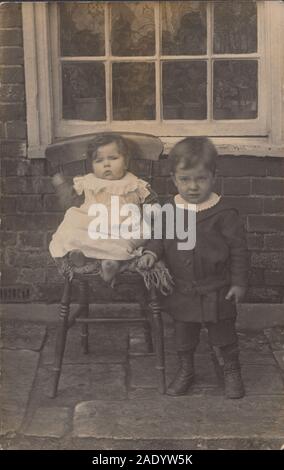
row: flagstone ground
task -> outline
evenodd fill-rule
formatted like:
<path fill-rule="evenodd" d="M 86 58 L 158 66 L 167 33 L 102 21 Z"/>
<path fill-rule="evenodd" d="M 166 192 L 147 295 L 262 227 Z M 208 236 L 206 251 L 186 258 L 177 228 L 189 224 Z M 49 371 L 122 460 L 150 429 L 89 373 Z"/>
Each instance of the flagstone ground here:
<path fill-rule="evenodd" d="M 186 396 L 175 398 L 158 394 L 155 367 L 155 356 L 145 352 L 143 331 L 137 327 L 110 325 L 102 325 L 90 328 L 90 352 L 87 356 L 81 353 L 79 328 L 75 327 L 69 332 L 58 396 L 54 399 L 50 398 L 53 365 L 55 324 L 51 322 L 22 321 L 18 319 L 3 319 L 2 324 L 1 344 L 2 384 L 1 409 L 2 413 L 0 442 L 2 449 L 165 449 L 280 449 L 284 442 L 284 328 L 277 326 L 260 330 L 239 330 L 239 338 L 243 375 L 247 394 L 242 400 L 229 400 L 224 397 L 222 383 L 216 372 L 207 343 L 206 332 L 202 332 L 202 339 L 196 355 L 197 382 Z M 177 366 L 174 344 L 172 324 L 167 322 L 165 330 L 167 381 L 171 379 Z"/>

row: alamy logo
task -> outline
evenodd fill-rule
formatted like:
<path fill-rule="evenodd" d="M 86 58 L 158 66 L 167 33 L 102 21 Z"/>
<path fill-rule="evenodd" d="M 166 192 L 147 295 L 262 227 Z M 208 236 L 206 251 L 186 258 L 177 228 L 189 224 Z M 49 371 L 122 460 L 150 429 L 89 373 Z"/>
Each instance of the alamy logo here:
<path fill-rule="evenodd" d="M 161 205 L 157 203 L 153 205 L 149 204 L 145 204 L 141 210 L 136 204 L 124 204 L 120 206 L 118 196 L 111 196 L 111 201 L 110 208 L 103 204 L 92 204 L 89 209 L 88 214 L 92 219 L 88 227 L 88 233 L 90 238 L 94 240 L 103 239 L 118 239 L 122 238 L 127 239 L 172 239 L 176 238 L 179 240 L 178 245 L 178 250 L 190 250 L 194 249 L 196 242 L 196 206 L 189 203 L 186 207 L 182 204 L 177 204 L 176 209 L 170 204 Z"/>

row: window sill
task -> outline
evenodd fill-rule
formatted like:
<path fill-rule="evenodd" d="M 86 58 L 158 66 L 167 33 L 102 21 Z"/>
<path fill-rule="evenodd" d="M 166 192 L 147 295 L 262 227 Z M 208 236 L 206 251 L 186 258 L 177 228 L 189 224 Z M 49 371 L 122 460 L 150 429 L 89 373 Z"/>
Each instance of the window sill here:
<path fill-rule="evenodd" d="M 263 157 L 280 157 L 284 158 L 284 145 L 272 145 L 267 138 L 256 138 L 252 139 L 246 138 L 213 137 L 212 140 L 216 146 L 220 155 L 250 156 Z M 184 138 L 184 136 L 177 137 L 160 137 L 160 138 L 164 145 L 164 154 L 168 154 L 172 147 L 178 142 Z M 29 158 L 33 159 L 40 158 L 45 158 L 45 147 L 34 147 L 29 147 L 27 153 Z"/>
<path fill-rule="evenodd" d="M 276 145 L 269 142 L 267 137 L 259 138 L 213 137 L 212 140 L 216 146 L 220 155 L 250 156 L 263 157 L 284 157 L 284 145 Z M 164 145 L 164 153 L 168 154 L 172 147 L 184 137 L 160 137 Z"/>

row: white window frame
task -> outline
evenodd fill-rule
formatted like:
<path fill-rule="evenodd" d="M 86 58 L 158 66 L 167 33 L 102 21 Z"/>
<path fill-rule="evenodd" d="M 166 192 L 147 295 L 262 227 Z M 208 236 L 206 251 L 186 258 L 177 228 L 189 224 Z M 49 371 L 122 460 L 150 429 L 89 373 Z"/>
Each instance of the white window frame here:
<path fill-rule="evenodd" d="M 55 11 L 56 6 L 46 2 L 22 2 L 27 112 L 28 142 L 28 157 L 33 158 L 42 158 L 47 145 L 59 138 L 105 130 L 126 131 L 135 131 L 153 133 L 161 137 L 167 152 L 179 138 L 188 135 L 210 135 L 221 153 L 268 156 L 284 156 L 284 54 L 284 3 L 279 0 L 269 1 L 258 0 L 258 9 L 259 49 L 257 54 L 245 55 L 247 58 L 261 56 L 259 71 L 259 117 L 254 120 L 237 120 L 213 121 L 209 124 L 205 121 L 187 121 L 181 120 L 165 121 L 113 121 L 112 123 L 65 120 L 59 120 L 59 62 L 57 47 L 57 28 Z M 160 93 L 159 86 L 159 73 L 156 73 L 156 93 Z M 208 18 L 208 26 L 210 35 L 210 18 Z M 156 19 L 159 12 L 157 7 L 155 11 Z M 212 63 L 209 57 L 208 66 Z M 209 90 L 208 100 L 212 92 Z M 217 57 L 225 58 L 224 54 Z M 159 22 L 156 20 L 156 29 Z"/>

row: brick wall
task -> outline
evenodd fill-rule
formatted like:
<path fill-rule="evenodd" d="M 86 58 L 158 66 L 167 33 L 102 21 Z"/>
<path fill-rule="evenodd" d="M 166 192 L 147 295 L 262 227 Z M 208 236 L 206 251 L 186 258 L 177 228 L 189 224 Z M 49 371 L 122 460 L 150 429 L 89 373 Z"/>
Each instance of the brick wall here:
<path fill-rule="evenodd" d="M 0 43 L 1 47 L 0 54 L 1 77 L 0 98 L 1 105 L 0 116 L 0 134 L 1 138 L 14 139 L 25 139 L 26 135 L 25 110 L 24 75 L 21 18 L 21 4 L 5 4 L 0 6 Z"/>
<path fill-rule="evenodd" d="M 0 6 L 0 75 L 1 79 L 0 96 L 0 133 L 2 140 L 1 150 L 2 188 L 1 206 L 2 220 L 1 247 L 2 286 L 25 287 L 30 290 L 30 301 L 54 302 L 60 298 L 61 280 L 48 253 L 48 244 L 52 233 L 56 228 L 62 217 L 62 213 L 58 212 L 56 201 L 47 171 L 46 162 L 42 160 L 27 160 L 26 155 L 26 132 L 23 58 L 20 4 L 5 4 Z M 245 221 L 248 233 L 248 243 L 251 256 L 251 265 L 250 288 L 248 298 L 249 302 L 283 302 L 284 282 L 284 161 L 280 158 L 241 157 L 223 156 L 219 158 L 219 172 L 216 186 L 216 190 L 238 207 Z M 162 201 L 170 194 L 174 193 L 174 188 L 169 176 L 166 158 L 154 164 L 154 188 L 161 196 Z M 120 298 L 128 298 L 129 291 L 120 291 Z M 140 161 L 139 172 L 143 174 Z"/>

